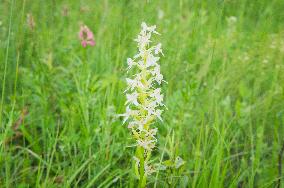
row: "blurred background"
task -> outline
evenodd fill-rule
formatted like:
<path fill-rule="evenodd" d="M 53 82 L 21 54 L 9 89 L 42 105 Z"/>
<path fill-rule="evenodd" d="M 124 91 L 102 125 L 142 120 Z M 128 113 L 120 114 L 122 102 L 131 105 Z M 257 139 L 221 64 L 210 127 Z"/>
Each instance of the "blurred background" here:
<path fill-rule="evenodd" d="M 113 0 L 0 0 L 0 81 L 1 85 L 0 128 L 0 187 L 133 187 L 133 178 L 131 163 L 134 150 L 130 132 L 117 115 L 125 111 L 125 97 L 126 59 L 136 54 L 137 45 L 133 40 L 140 31 L 140 25 L 144 20 L 148 25 L 157 25 L 157 31 L 162 34 L 155 37 L 153 42 L 162 42 L 164 55 L 160 61 L 162 74 L 168 83 L 163 85 L 167 109 L 163 114 L 164 121 L 154 124 L 159 128 L 158 145 L 153 155 L 154 162 L 166 165 L 167 169 L 161 170 L 148 179 L 148 187 L 279 187 L 283 178 L 284 146 L 284 0 L 219 0 L 205 1 L 183 0 L 142 0 L 138 1 L 124 0 L 117 1 Z M 82 47 L 78 35 L 81 25 L 87 25 L 94 34 L 95 46 Z"/>

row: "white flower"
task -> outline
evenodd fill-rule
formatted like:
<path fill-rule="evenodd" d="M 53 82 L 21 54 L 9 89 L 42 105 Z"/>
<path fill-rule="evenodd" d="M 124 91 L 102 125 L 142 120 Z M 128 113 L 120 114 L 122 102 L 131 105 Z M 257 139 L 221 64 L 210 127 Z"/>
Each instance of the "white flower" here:
<path fill-rule="evenodd" d="M 137 81 L 135 80 L 131 80 L 133 79 L 126 78 L 127 83 L 128 87 L 126 90 L 131 89 L 129 90 L 134 90 L 134 89 L 137 85 Z"/>
<path fill-rule="evenodd" d="M 162 44 L 160 43 L 158 44 L 154 47 L 154 52 L 156 55 L 160 53 L 164 56 L 164 55 L 161 48 Z"/>
<path fill-rule="evenodd" d="M 152 138 L 152 139 L 156 140 L 155 136 L 156 136 L 158 129 L 156 128 L 152 129 L 148 130 L 150 131 L 145 131 L 145 135 L 148 137 Z"/>
<path fill-rule="evenodd" d="M 155 168 L 154 170 L 153 166 L 149 165 L 146 163 L 144 166 L 145 173 L 146 175 L 150 175 L 155 172 Z"/>
<path fill-rule="evenodd" d="M 163 104 L 162 103 L 163 99 L 163 95 L 159 92 L 161 92 L 161 90 L 162 89 L 158 88 L 154 90 L 153 93 L 150 94 L 150 97 L 154 98 L 154 101 L 158 104 L 162 106 Z"/>
<path fill-rule="evenodd" d="M 134 79 L 126 78 L 127 84 L 128 86 L 126 90 L 125 91 L 129 90 L 133 91 L 135 88 L 144 87 L 144 86 L 141 82 L 141 75 L 137 74 L 135 78 Z"/>
<path fill-rule="evenodd" d="M 146 66 L 147 68 L 152 66 L 156 65 L 156 63 L 160 58 L 161 57 L 156 57 L 152 55 L 151 55 L 147 58 L 146 62 Z"/>
<path fill-rule="evenodd" d="M 164 110 L 157 109 L 159 110 L 156 110 L 155 114 L 158 118 L 159 119 L 162 121 L 163 121 L 161 117 L 161 115 L 163 111 Z"/>
<path fill-rule="evenodd" d="M 136 123 L 134 122 L 129 122 L 128 127 L 129 129 L 133 129 L 136 125 Z"/>
<path fill-rule="evenodd" d="M 136 116 L 140 113 L 136 110 L 133 110 L 129 108 L 129 106 L 126 107 L 126 112 L 123 114 L 118 115 L 124 117 L 123 124 L 131 117 L 134 116 Z"/>
<path fill-rule="evenodd" d="M 142 70 L 144 67 L 144 62 L 140 60 L 140 61 L 137 62 L 137 64 L 138 68 Z"/>
<path fill-rule="evenodd" d="M 156 106 L 156 104 L 153 100 L 153 102 L 151 102 L 146 106 L 145 104 L 144 109 L 147 111 L 148 115 L 149 116 L 157 114 L 155 112 L 156 108 L 155 110 Z"/>
<path fill-rule="evenodd" d="M 142 33 L 144 33 L 148 31 L 149 31 L 151 35 L 152 31 L 153 33 L 158 34 L 159 34 L 156 30 L 156 25 L 155 25 L 148 27 L 146 23 L 144 22 L 143 21 L 141 25 L 142 29 Z"/>
<path fill-rule="evenodd" d="M 159 83 L 157 84 L 161 84 L 161 83 L 163 80 L 163 75 L 159 73 L 157 75 L 156 73 L 155 80 Z"/>
<path fill-rule="evenodd" d="M 138 139 L 137 144 L 142 147 L 146 150 L 152 151 L 151 150 L 155 147 L 155 143 L 154 142 L 156 141 L 150 140 L 139 140 Z"/>
<path fill-rule="evenodd" d="M 144 48 L 146 46 L 151 42 L 150 40 L 150 36 L 148 35 L 140 35 L 135 39 L 133 40 L 136 41 L 138 44 L 138 46 L 140 50 Z"/>
<path fill-rule="evenodd" d="M 127 58 L 127 70 L 130 70 L 132 67 L 137 66 L 137 73 L 126 79 L 127 85 L 127 89 L 125 90 L 126 96 L 126 112 L 120 116 L 124 117 L 123 123 L 128 122 L 128 127 L 131 131 L 136 141 L 138 148 L 144 148 L 144 155 L 135 157 L 136 166 L 141 168 L 142 157 L 144 157 L 144 172 L 148 175 L 154 172 L 154 170 L 148 163 L 149 158 L 147 158 L 155 147 L 157 141 L 156 136 L 158 129 L 153 127 L 156 120 L 158 119 L 162 121 L 161 115 L 164 110 L 160 109 L 164 106 L 163 101 L 163 95 L 161 92 L 161 88 L 157 87 L 164 81 L 163 76 L 160 71 L 160 66 L 158 63 L 160 59 L 159 54 L 164 55 L 162 49 L 162 45 L 161 43 L 151 46 L 151 34 L 159 34 L 156 30 L 156 26 L 148 26 L 144 21 L 141 25 L 141 31 L 135 40 L 137 42 L 138 52 L 133 58 Z"/>
<path fill-rule="evenodd" d="M 128 103 L 133 104 L 137 106 L 139 105 L 139 104 L 137 100 L 138 96 L 139 96 L 137 92 L 136 91 L 131 94 L 126 94 L 126 98 L 127 98 L 126 104 L 130 104 Z"/>
<path fill-rule="evenodd" d="M 156 64 L 156 65 L 152 71 L 151 69 L 151 74 L 154 75 L 160 74 L 160 65 Z"/>
<path fill-rule="evenodd" d="M 131 58 L 127 58 L 128 69 L 131 69 L 135 64 L 136 66 L 136 62 L 134 62 Z"/>
<path fill-rule="evenodd" d="M 139 121 L 135 119 L 135 120 L 129 122 L 128 127 L 128 128 L 133 129 L 137 130 L 135 131 L 141 131 L 139 132 L 145 131 L 144 126 L 146 122 L 147 121 L 140 121 L 142 120 Z"/>

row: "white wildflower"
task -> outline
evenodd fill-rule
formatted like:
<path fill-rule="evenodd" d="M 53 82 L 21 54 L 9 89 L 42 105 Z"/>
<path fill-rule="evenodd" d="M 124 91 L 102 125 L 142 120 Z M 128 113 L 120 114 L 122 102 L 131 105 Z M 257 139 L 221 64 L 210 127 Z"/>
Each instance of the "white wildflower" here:
<path fill-rule="evenodd" d="M 147 34 L 151 36 L 151 33 L 154 33 L 159 35 L 159 34 L 156 30 L 156 25 L 155 25 L 148 27 L 146 23 L 144 22 L 143 21 L 141 25 L 142 29 L 141 33 L 143 33 L 141 34 L 148 32 L 146 31 L 150 32 Z"/>
<path fill-rule="evenodd" d="M 159 83 L 157 84 L 161 84 L 161 83 L 163 80 L 163 75 L 159 73 L 157 75 L 156 73 L 155 80 Z"/>
<path fill-rule="evenodd" d="M 128 69 L 131 69 L 135 64 L 136 66 L 136 62 L 135 62 L 130 58 L 127 59 Z"/>
<path fill-rule="evenodd" d="M 144 170 L 145 168 L 145 173 L 146 175 L 150 175 L 155 172 L 155 168 L 154 170 L 153 166 L 146 164 L 145 163 Z"/>
<path fill-rule="evenodd" d="M 134 89 L 137 85 L 137 81 L 135 80 L 131 80 L 133 79 L 126 78 L 127 84 L 128 86 L 127 90 L 130 89 L 130 90 L 134 90 Z"/>
<path fill-rule="evenodd" d="M 146 106 L 146 103 L 145 106 L 142 107 L 147 111 L 147 115 L 149 116 L 154 115 L 156 114 L 155 110 L 156 112 L 156 108 L 157 106 L 155 101 L 151 101 L 153 102 L 149 102 Z"/>
<path fill-rule="evenodd" d="M 137 140 L 138 145 L 142 147 L 143 148 L 148 151 L 152 151 L 152 150 L 155 146 L 155 140 Z"/>
<path fill-rule="evenodd" d="M 160 74 L 160 66 L 158 65 L 157 64 L 151 72 L 152 75 L 155 75 Z"/>
<path fill-rule="evenodd" d="M 126 79 L 127 84 L 126 95 L 126 112 L 120 116 L 124 117 L 123 122 L 128 122 L 128 128 L 131 129 L 133 136 L 136 140 L 137 146 L 137 155 L 134 159 L 136 162 L 136 167 L 144 166 L 145 170 L 141 168 L 139 172 L 144 171 L 147 176 L 153 172 L 153 168 L 147 164 L 150 155 L 152 151 L 156 146 L 157 141 L 156 136 L 158 129 L 153 127 L 156 119 L 162 120 L 161 116 L 163 111 L 161 108 L 164 106 L 163 101 L 163 95 L 161 92 L 161 88 L 157 87 L 164 81 L 163 76 L 160 71 L 160 66 L 158 63 L 160 59 L 159 54 L 164 55 L 162 49 L 162 44 L 160 43 L 151 46 L 151 38 L 152 34 L 159 34 L 156 30 L 156 26 L 148 26 L 144 21 L 141 25 L 141 31 L 135 40 L 137 42 L 138 52 L 133 58 L 127 58 L 127 70 L 133 69 L 133 71 L 137 71 L 137 73 Z M 139 178 L 142 182 L 143 177 Z M 145 165 L 141 165 L 142 161 Z"/>
<path fill-rule="evenodd" d="M 155 135 L 156 136 L 158 130 L 159 129 L 155 128 L 153 129 L 152 129 L 146 132 L 145 136 L 148 137 L 152 138 L 156 141 Z"/>
<path fill-rule="evenodd" d="M 137 124 L 134 122 L 130 122 L 128 125 L 129 130 L 130 129 L 134 129 Z"/>
<path fill-rule="evenodd" d="M 161 92 L 161 88 L 158 88 L 154 90 L 153 93 L 150 94 L 150 97 L 152 97 L 156 103 L 162 106 L 163 104 L 162 103 L 163 99 L 163 95 L 159 92 Z"/>
<path fill-rule="evenodd" d="M 139 114 L 138 110 L 133 110 L 129 108 L 129 106 L 126 107 L 126 112 L 123 114 L 118 115 L 124 117 L 123 124 L 131 117 L 137 116 Z"/>
<path fill-rule="evenodd" d="M 135 88 L 143 87 L 143 84 L 141 82 L 141 77 L 142 76 L 138 75 L 133 79 L 126 78 L 127 83 L 128 87 L 127 87 L 126 91 L 129 90 L 133 91 Z"/>
<path fill-rule="evenodd" d="M 157 62 L 160 58 L 161 57 L 156 57 L 152 55 L 149 55 L 146 61 L 146 66 L 147 68 L 153 66 L 154 66 L 158 63 Z"/>
<path fill-rule="evenodd" d="M 138 44 L 139 49 L 144 47 L 150 43 L 151 41 L 150 40 L 150 36 L 146 35 L 144 36 L 139 36 L 133 41 L 136 41 Z"/>
<path fill-rule="evenodd" d="M 160 53 L 164 56 L 164 55 L 161 48 L 162 44 L 160 43 L 154 47 L 154 52 L 156 55 Z"/>
<path fill-rule="evenodd" d="M 156 117 L 160 120 L 163 121 L 161 117 L 161 115 L 163 111 L 163 110 L 158 109 L 155 113 Z"/>
<path fill-rule="evenodd" d="M 139 104 L 137 100 L 138 96 L 138 94 L 136 91 L 131 94 L 126 94 L 127 99 L 126 104 L 130 104 L 128 103 L 133 104 L 137 106 L 139 105 Z"/>

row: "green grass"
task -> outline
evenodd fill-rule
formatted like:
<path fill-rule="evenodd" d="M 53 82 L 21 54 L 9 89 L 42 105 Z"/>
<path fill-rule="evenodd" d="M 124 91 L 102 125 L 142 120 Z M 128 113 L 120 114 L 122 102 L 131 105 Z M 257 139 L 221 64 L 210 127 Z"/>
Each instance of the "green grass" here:
<path fill-rule="evenodd" d="M 1 85 L 0 130 L 0 187 L 137 187 L 131 167 L 132 157 L 135 151 L 129 130 L 116 115 L 124 112 L 126 65 L 126 59 L 136 52 L 136 44 L 133 40 L 139 32 L 141 21 L 157 25 L 157 29 L 162 35 L 154 39 L 162 43 L 165 56 L 161 60 L 161 70 L 168 84 L 163 85 L 167 110 L 163 115 L 164 122 L 158 122 L 158 146 L 152 157 L 157 164 L 163 161 L 174 161 L 178 155 L 187 162 L 179 169 L 171 168 L 149 177 L 147 187 L 211 187 L 215 188 L 228 187 L 276 187 L 279 177 L 284 188 L 284 174 L 280 178 L 278 173 L 278 157 L 284 138 L 284 0 L 214 0 L 206 1 L 184 0 L 143 0 L 139 1 L 121 0 L 82 1 L 32 0 L 0 0 L 0 81 Z M 82 48 L 78 39 L 80 22 L 85 23 L 95 33 L 96 47 Z M 27 26 L 26 18 L 28 13 L 32 14 L 36 24 L 33 31 Z M 62 10 L 65 5 L 68 9 L 68 16 L 62 16 Z M 159 10 L 164 11 L 164 17 L 159 20 L 158 15 Z M 231 15 L 237 18 L 236 22 L 230 20 Z"/>

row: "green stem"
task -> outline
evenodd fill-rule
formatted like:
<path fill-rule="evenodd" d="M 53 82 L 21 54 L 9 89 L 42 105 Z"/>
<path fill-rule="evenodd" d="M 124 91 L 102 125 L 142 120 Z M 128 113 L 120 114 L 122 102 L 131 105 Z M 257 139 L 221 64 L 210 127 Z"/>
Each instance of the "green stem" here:
<path fill-rule="evenodd" d="M 139 181 L 139 188 L 144 188 L 146 184 L 145 168 L 144 150 L 144 148 L 139 146 L 138 149 L 138 157 L 140 161 L 139 172 L 140 176 Z"/>
<path fill-rule="evenodd" d="M 138 145 L 136 152 L 137 150 L 137 157 L 139 160 L 139 183 L 138 187 L 141 188 L 146 188 L 147 174 L 145 174 L 145 162 L 147 162 L 149 157 L 147 154 L 146 159 L 144 154 L 145 150 L 143 147 L 139 146 Z M 139 98 L 139 102 L 140 102 L 142 106 L 146 106 L 145 105 L 147 98 L 147 94 L 146 96 L 142 90 L 143 95 L 142 93 Z M 141 71 L 142 73 L 142 79 L 141 79 L 144 86 L 147 82 L 147 76 L 146 69 L 143 68 Z M 145 111 L 142 107 L 141 109 L 139 109 L 141 113 L 139 114 L 145 115 Z M 147 57 L 143 57 L 144 64 L 146 64 Z M 148 125 L 144 125 L 144 127 L 147 131 L 148 129 Z M 142 141 L 145 135 L 143 134 L 139 136 L 142 138 Z"/>
<path fill-rule="evenodd" d="M 10 13 L 9 24 L 7 45 L 5 57 L 4 70 L 2 85 L 1 101 L 0 108 L 0 126 L 2 126 L 4 127 L 4 123 L 2 124 L 2 114 L 4 103 L 4 99 L 6 83 L 7 68 L 8 64 L 9 49 L 10 45 L 11 28 L 12 26 L 13 9 L 14 5 L 14 0 L 13 0 L 11 4 Z"/>

